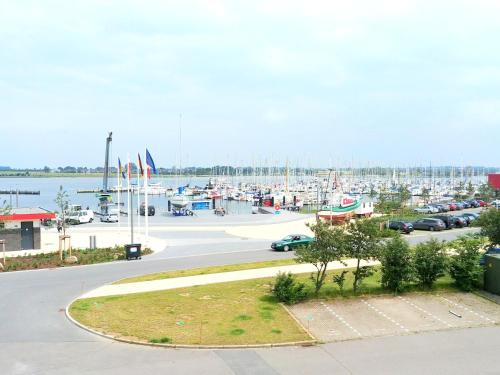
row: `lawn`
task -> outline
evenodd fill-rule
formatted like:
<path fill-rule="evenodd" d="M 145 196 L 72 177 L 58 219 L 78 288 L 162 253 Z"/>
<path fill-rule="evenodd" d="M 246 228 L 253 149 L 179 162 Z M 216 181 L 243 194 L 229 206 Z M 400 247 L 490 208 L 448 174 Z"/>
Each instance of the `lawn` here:
<path fill-rule="evenodd" d="M 156 280 L 190 276 L 210 274 L 243 270 L 263 268 L 298 264 L 294 259 L 279 259 L 277 260 L 265 261 L 248 263 L 224 265 L 220 266 L 215 266 L 183 270 L 169 271 L 150 274 L 138 276 L 120 280 L 112 284 L 121 284 Z"/>
<path fill-rule="evenodd" d="M 4 271 L 13 271 L 60 267 L 67 267 L 77 265 L 84 265 L 108 262 L 125 259 L 125 251 L 123 245 L 111 248 L 87 249 L 72 249 L 72 255 L 77 256 L 78 262 L 74 264 L 67 264 L 60 260 L 59 253 L 50 253 L 7 258 Z M 142 250 L 142 255 L 148 255 L 152 253 L 151 249 L 147 248 Z"/>
<path fill-rule="evenodd" d="M 114 336 L 136 340 L 143 342 L 202 345 L 235 345 L 268 344 L 310 340 L 310 338 L 281 305 L 271 296 L 270 289 L 274 279 L 265 278 L 155 292 L 79 300 L 70 305 L 70 313 L 77 321 L 98 331 Z M 327 282 L 319 295 L 323 299 L 355 297 L 352 291 L 352 273 L 346 276 L 345 291 L 341 294 L 338 288 L 332 281 L 333 275 L 341 272 L 337 270 L 328 272 Z M 380 272 L 365 280 L 360 292 L 365 295 L 387 294 L 380 286 Z M 454 290 L 450 277 L 442 277 L 431 291 Z M 298 280 L 306 283 L 308 290 L 312 292 L 312 285 L 308 274 L 297 275 Z M 412 285 L 408 291 L 423 291 L 416 286 Z"/>

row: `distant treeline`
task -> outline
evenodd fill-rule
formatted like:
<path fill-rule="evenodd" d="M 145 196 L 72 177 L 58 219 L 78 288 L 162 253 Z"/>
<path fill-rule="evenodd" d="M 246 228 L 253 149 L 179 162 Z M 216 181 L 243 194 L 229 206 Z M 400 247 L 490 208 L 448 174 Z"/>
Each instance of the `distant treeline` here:
<path fill-rule="evenodd" d="M 466 178 L 474 176 L 484 176 L 490 173 L 499 172 L 499 168 L 475 166 L 459 167 L 448 166 L 434 167 L 417 167 L 407 168 L 397 167 L 339 168 L 332 169 L 312 168 L 289 168 L 281 166 L 249 167 L 222 166 L 217 165 L 212 167 L 186 167 L 181 170 L 176 167 L 166 168 L 162 167 L 157 168 L 158 174 L 166 176 L 277 176 L 288 174 L 294 176 L 321 176 L 325 178 L 336 174 L 342 176 L 365 176 L 406 177 L 440 178 L 445 177 Z M 49 167 L 28 169 L 16 169 L 5 166 L 0 166 L 0 176 L 7 177 L 24 177 L 75 176 L 100 176 L 105 172 L 103 167 L 96 168 L 67 166 L 54 168 Z M 112 175 L 117 175 L 118 167 L 110 167 L 108 172 Z M 136 163 L 131 163 L 131 170 L 133 174 L 137 174 L 137 167 Z"/>

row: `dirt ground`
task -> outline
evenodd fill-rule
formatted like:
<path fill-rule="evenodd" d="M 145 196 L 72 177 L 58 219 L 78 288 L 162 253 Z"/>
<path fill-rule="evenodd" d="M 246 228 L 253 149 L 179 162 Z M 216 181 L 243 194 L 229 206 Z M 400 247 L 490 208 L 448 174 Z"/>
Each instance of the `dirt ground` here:
<path fill-rule="evenodd" d="M 500 305 L 496 304 L 476 295 L 469 293 L 443 293 L 439 294 L 413 294 L 401 296 L 390 296 L 364 297 L 348 299 L 340 299 L 329 301 L 315 301 L 294 305 L 290 310 L 313 335 L 319 340 L 325 342 L 339 341 L 380 336 L 409 334 L 427 331 L 495 325 L 500 323 Z"/>

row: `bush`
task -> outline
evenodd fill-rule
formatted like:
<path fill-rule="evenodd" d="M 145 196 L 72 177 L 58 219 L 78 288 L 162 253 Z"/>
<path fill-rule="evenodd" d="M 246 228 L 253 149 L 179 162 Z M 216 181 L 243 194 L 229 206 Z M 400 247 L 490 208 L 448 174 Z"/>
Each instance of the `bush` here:
<path fill-rule="evenodd" d="M 481 226 L 481 234 L 489 238 L 491 245 L 500 245 L 500 210 L 491 208 L 482 214 L 477 221 L 477 225 Z"/>
<path fill-rule="evenodd" d="M 306 298 L 307 294 L 304 283 L 297 283 L 294 276 L 290 273 L 281 273 L 281 272 L 277 275 L 275 284 L 272 289 L 273 294 L 279 301 L 284 303 L 288 305 L 294 304 L 303 300 Z"/>
<path fill-rule="evenodd" d="M 382 247 L 379 259 L 381 263 L 381 270 L 382 274 L 381 283 L 383 287 L 389 289 L 395 293 L 400 292 L 404 289 L 404 283 L 412 280 L 413 270 L 411 259 L 411 250 L 408 243 L 398 235 L 398 236 L 385 243 Z"/>
<path fill-rule="evenodd" d="M 479 265 L 480 255 L 481 257 L 480 251 L 483 246 L 483 239 L 465 236 L 453 242 L 456 253 L 456 255 L 452 256 L 450 263 L 450 275 L 455 281 L 457 287 L 465 291 L 470 291 L 479 285 L 483 272 L 483 268 Z"/>
<path fill-rule="evenodd" d="M 427 288 L 431 288 L 436 280 L 444 275 L 447 268 L 447 257 L 445 251 L 444 244 L 435 239 L 431 239 L 431 240 L 418 244 L 415 248 L 413 255 L 413 265 L 416 278 L 421 285 Z"/>

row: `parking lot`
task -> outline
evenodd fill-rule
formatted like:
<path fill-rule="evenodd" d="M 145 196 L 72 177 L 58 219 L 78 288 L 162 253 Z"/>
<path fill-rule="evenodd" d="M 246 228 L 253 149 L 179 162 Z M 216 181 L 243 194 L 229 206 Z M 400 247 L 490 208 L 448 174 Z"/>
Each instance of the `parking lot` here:
<path fill-rule="evenodd" d="M 500 323 L 500 306 L 483 298 L 470 293 L 443 293 L 441 294 L 415 294 L 399 296 L 383 296 L 349 299 L 338 299 L 330 301 L 317 301 L 294 305 L 290 310 L 317 339 L 324 342 L 340 341 L 380 336 L 405 335 L 419 332 L 494 325 Z"/>

